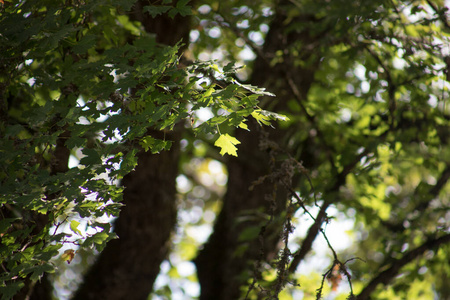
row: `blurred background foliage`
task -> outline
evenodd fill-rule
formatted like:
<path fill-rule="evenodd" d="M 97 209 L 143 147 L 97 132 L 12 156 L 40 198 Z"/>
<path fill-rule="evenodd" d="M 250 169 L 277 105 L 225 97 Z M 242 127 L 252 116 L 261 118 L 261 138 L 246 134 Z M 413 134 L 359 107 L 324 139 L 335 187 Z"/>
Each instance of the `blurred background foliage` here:
<path fill-rule="evenodd" d="M 244 83 L 257 84 L 276 94 L 277 98 L 263 97 L 258 107 L 288 116 L 286 120 L 271 124 L 283 133 L 276 143 L 281 149 L 273 158 L 278 162 L 294 159 L 304 167 L 293 176 L 290 185 L 302 203 L 294 197 L 287 202 L 285 213 L 278 216 L 284 225 L 291 221 L 293 227 L 288 245 L 279 244 L 277 250 L 290 249 L 288 272 L 283 276 L 284 288 L 280 294 L 263 294 L 266 288 L 270 291 L 279 276 L 280 251 L 263 265 L 257 286 L 247 295 L 254 278 L 250 275 L 243 280 L 241 291 L 251 299 L 317 299 L 317 290 L 328 299 L 346 299 L 351 292 L 358 295 L 373 282 L 380 285 L 370 293 L 374 299 L 450 299 L 449 231 L 450 227 L 450 149 L 449 144 L 450 130 L 449 81 L 450 63 L 448 2 L 442 1 L 402 1 L 390 0 L 368 1 L 319 0 L 267 1 L 232 0 L 228 1 L 178 1 L 190 8 L 192 27 L 181 61 L 185 63 L 212 61 L 221 70 L 231 62 L 243 67 L 229 76 Z M 228 182 L 227 164 L 232 158 L 220 155 L 214 144 L 217 132 L 184 130 L 180 142 L 179 174 L 177 178 L 177 225 L 173 233 L 171 253 L 164 262 L 149 299 L 187 299 L 202 296 L 193 260 L 207 240 L 222 208 Z M 54 43 L 80 53 L 87 51 L 91 60 L 101 60 L 102 53 L 94 53 L 99 47 L 119 62 L 130 35 L 145 36 L 139 22 L 130 20 L 126 14 L 133 2 L 121 1 L 105 6 L 96 3 L 80 4 L 77 10 L 62 10 L 68 14 L 61 22 L 71 23 L 78 13 L 95 8 L 92 17 L 104 26 L 88 21 L 79 23 L 87 34 L 73 47 L 75 37 L 67 34 L 73 27 L 60 28 L 35 47 L 42 58 L 42 63 L 23 64 L 19 69 L 9 61 L 2 61 L 2 89 L 8 76 L 17 80 L 14 100 L 8 108 L 9 118 L 21 119 L 31 102 L 45 108 L 45 99 L 60 97 L 47 88 L 56 75 L 63 81 L 83 75 L 83 69 L 77 74 L 61 60 L 39 48 Z M 82 280 L 81 274 L 93 262 L 96 251 L 87 247 L 79 249 L 70 265 L 58 258 L 51 261 L 58 269 L 51 277 L 60 300 L 69 296 Z M 201 107 L 188 116 L 174 120 L 187 128 L 197 127 L 223 112 L 223 106 Z M 320 218 L 320 226 L 328 239 L 316 238 L 313 248 L 301 262 L 295 259 L 308 235 L 308 229 L 317 222 L 306 211 L 317 217 L 322 207 L 328 212 Z M 4 26 L 0 35 L 17 34 L 16 53 L 24 53 L 31 47 L 24 43 L 26 34 L 33 37 L 46 34 L 38 28 L 30 27 L 27 32 L 7 33 Z M 91 90 L 91 81 L 84 81 L 90 97 L 107 95 L 116 88 L 111 75 L 107 81 L 103 79 Z M 150 12 L 168 12 L 165 6 L 177 7 L 177 1 L 164 1 L 155 3 Z M 41 83 L 28 84 L 33 69 L 46 70 Z M 258 227 L 240 232 L 242 241 L 258 238 Z M 297 76 L 307 77 L 310 83 L 306 89 L 288 80 Z M 236 125 L 220 127 L 220 132 L 235 135 Z M 259 60 L 266 64 L 265 72 L 253 73 Z M 25 132 L 7 124 L 8 136 Z M 329 272 L 338 260 L 344 266 L 337 273 Z M 174 51 L 170 61 L 161 60 L 161 67 L 169 65 L 176 60 Z M 289 43 L 273 45 L 276 34 Z M 121 74 L 132 72 L 126 60 Z M 122 87 L 139 84 L 131 81 L 123 81 Z M 351 286 L 347 281 L 344 271 L 351 273 Z M 97 117 L 111 109 L 103 106 Z M 77 102 L 77 97 L 67 95 L 68 101 Z M 73 112 L 64 111 L 63 118 L 69 118 Z M 2 13 L 2 22 L 13 22 Z M 4 2 L 3 11 L 14 4 Z M 19 1 L 17 5 L 28 5 L 30 1 Z M 383 273 L 398 267 L 394 274 Z M 433 241 L 446 239 L 433 247 Z M 55 145 L 58 132 L 50 143 Z M 77 147 L 86 147 L 87 140 Z M 81 84 L 79 95 L 85 92 Z M 253 211 L 241 217 L 259 213 Z M 184 83 L 176 82 L 181 90 Z M 18 166 L 13 174 L 21 173 Z"/>

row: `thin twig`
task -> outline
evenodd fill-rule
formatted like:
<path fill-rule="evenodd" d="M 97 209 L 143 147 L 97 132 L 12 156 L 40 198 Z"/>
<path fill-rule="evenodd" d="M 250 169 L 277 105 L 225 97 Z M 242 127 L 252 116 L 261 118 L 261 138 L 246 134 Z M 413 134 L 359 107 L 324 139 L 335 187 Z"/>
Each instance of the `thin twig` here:
<path fill-rule="evenodd" d="M 56 225 L 54 224 L 55 225 L 55 229 L 53 235 L 55 235 L 57 231 L 61 224 L 63 224 L 68 219 L 67 215 L 64 220 L 60 222 L 59 221 Z"/>
<path fill-rule="evenodd" d="M 219 20 L 214 20 L 217 22 L 223 27 L 229 27 L 234 34 L 238 37 L 242 39 L 252 50 L 254 52 L 262 59 L 268 64 L 270 65 L 270 61 L 265 53 L 263 52 L 261 47 L 259 47 L 252 42 L 248 37 L 244 35 L 240 29 L 236 26 L 235 27 L 235 22 L 233 22 L 224 17 L 217 9 L 215 13 L 223 19 L 223 21 Z"/>

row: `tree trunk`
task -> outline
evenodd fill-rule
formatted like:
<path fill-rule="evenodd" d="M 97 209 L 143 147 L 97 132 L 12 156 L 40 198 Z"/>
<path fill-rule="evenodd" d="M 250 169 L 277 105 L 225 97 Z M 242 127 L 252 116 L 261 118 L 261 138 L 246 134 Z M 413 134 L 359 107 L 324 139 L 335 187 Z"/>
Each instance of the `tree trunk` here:
<path fill-rule="evenodd" d="M 165 258 L 170 249 L 170 236 L 176 221 L 176 212 L 175 197 L 176 191 L 175 180 L 178 170 L 179 145 L 175 142 L 170 151 L 165 151 L 157 155 L 143 152 L 139 154 L 137 169 L 125 177 L 122 183 L 125 187 L 124 196 L 124 207 L 114 225 L 119 239 L 110 241 L 95 263 L 85 277 L 83 283 L 73 299 L 147 299 L 160 268 L 160 264 Z M 171 138 L 178 141 L 178 135 Z"/>
<path fill-rule="evenodd" d="M 153 156 L 150 152 L 140 152 L 138 158 L 138 166 L 133 172 L 125 177 L 122 183 L 125 188 L 123 199 L 125 205 L 114 225 L 114 229 L 120 239 L 110 241 L 88 272 L 73 299 L 146 299 L 152 290 L 153 284 L 160 271 L 160 265 L 170 251 L 170 237 L 176 222 L 176 179 L 178 172 L 180 130 L 174 132 L 166 133 L 165 139 L 173 141 L 172 149 Z M 182 39 L 185 45 L 188 41 L 190 26 L 188 18 L 177 15 L 172 19 L 166 15 L 154 18 L 143 12 L 143 8 L 149 1 L 138 1 L 130 14 L 131 18 L 141 22 L 146 30 L 151 33 L 155 33 L 157 42 L 169 45 L 173 45 Z M 159 137 L 154 135 L 159 133 L 153 132 L 152 136 Z"/>
<path fill-rule="evenodd" d="M 20 300 L 24 299 L 31 300 L 48 300 L 52 299 L 53 286 L 47 273 L 44 273 L 41 279 L 36 282 L 26 278 L 25 285 L 18 294 L 15 295 L 14 300 Z M 68 165 L 70 154 L 70 150 L 65 145 L 66 139 L 70 136 L 70 132 L 64 131 L 57 140 L 55 148 L 52 154 L 53 156 L 49 164 L 51 177 L 60 173 L 64 173 L 68 171 Z M 47 225 L 49 221 L 48 215 L 33 212 L 31 215 L 35 226 L 32 233 L 34 235 L 39 234 Z M 55 199 L 55 194 L 47 194 L 46 199 Z M 55 128 L 57 121 L 59 120 L 55 120 Z"/>
<path fill-rule="evenodd" d="M 253 121 L 249 131 L 237 130 L 236 135 L 240 143 L 238 150 L 238 157 L 229 159 L 227 166 L 229 175 L 227 192 L 224 198 L 223 208 L 216 221 L 213 233 L 195 260 L 201 289 L 200 299 L 240 299 L 244 287 L 244 295 L 249 285 L 248 280 L 257 279 L 258 274 L 253 272 L 256 263 L 261 260 L 273 259 L 276 254 L 282 231 L 284 220 L 280 215 L 286 208 L 288 193 L 276 180 L 272 182 L 267 180 L 250 190 L 250 186 L 257 180 L 275 170 L 271 170 L 272 158 L 267 151 L 263 152 L 258 144 L 266 138 L 257 133 L 267 131 L 270 140 L 276 142 L 286 150 L 286 132 L 279 129 L 261 129 Z M 254 65 L 251 83 L 254 85 L 263 86 L 277 95 L 276 99 L 269 99 L 270 109 L 279 112 L 286 110 L 287 102 L 297 97 L 304 99 L 314 78 L 314 73 L 318 66 L 320 57 L 313 57 L 308 66 L 294 68 L 291 55 L 288 50 L 294 42 L 302 41 L 307 46 L 311 38 L 307 32 L 286 33 L 287 1 L 279 8 L 267 34 L 263 50 L 259 53 Z M 250 227 L 261 228 L 260 234 L 247 241 L 241 236 L 242 232 L 248 232 Z M 279 50 L 283 50 L 283 62 L 273 65 L 269 63 Z M 265 219 L 257 218 L 259 209 L 268 215 L 272 215 L 274 219 L 270 222 Z M 240 217 L 254 213 L 251 221 L 240 222 Z M 288 77 L 300 92 L 294 96 Z M 310 58 L 312 53 L 304 51 L 302 55 Z"/>

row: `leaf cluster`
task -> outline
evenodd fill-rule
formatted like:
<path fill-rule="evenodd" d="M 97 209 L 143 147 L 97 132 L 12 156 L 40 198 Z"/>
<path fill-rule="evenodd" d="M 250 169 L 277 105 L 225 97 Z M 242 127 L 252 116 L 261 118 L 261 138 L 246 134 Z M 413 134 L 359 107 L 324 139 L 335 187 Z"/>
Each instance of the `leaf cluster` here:
<path fill-rule="evenodd" d="M 195 133 L 215 134 L 220 128 L 245 126 L 245 119 L 257 109 L 258 97 L 269 93 L 254 87 L 241 84 L 234 79 L 235 68 L 232 62 L 221 70 L 213 62 L 192 62 L 186 67 L 180 63 L 179 51 L 181 44 L 167 46 L 156 43 L 155 38 L 144 32 L 139 23 L 130 19 L 127 13 L 134 1 L 103 1 L 74 1 L 70 4 L 63 1 L 22 1 L 2 6 L 0 19 L 1 37 L 0 54 L 0 133 L 0 177 L 1 233 L 0 254 L 2 268 L 0 282 L 3 299 L 11 298 L 23 285 L 25 277 L 35 281 L 45 272 L 52 272 L 54 268 L 52 261 L 64 244 L 102 250 L 108 241 L 115 238 L 108 222 L 95 220 L 103 216 L 117 217 L 121 208 L 122 188 L 117 182 L 136 167 L 138 150 L 157 152 L 170 149 L 171 141 L 166 136 L 180 124 L 188 123 L 198 109 L 207 108 L 214 112 L 215 116 L 193 129 Z M 150 14 L 189 15 L 191 10 L 186 1 L 163 1 L 162 6 L 149 6 L 145 8 Z M 221 143 L 217 143 L 222 149 L 222 153 L 236 154 Z M 149 129 L 160 132 L 157 136 L 149 135 Z M 71 233 L 63 231 L 67 226 Z"/>

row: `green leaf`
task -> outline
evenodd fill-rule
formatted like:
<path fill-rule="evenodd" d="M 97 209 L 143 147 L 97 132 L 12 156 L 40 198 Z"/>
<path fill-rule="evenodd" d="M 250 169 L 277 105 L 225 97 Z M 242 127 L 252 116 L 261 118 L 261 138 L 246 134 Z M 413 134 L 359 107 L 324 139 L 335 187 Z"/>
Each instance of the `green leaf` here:
<path fill-rule="evenodd" d="M 101 159 L 101 157 L 98 152 L 94 149 L 86 148 L 85 147 L 82 151 L 83 154 L 87 156 L 83 157 L 80 161 L 80 164 L 87 166 L 90 166 L 103 163 L 102 162 Z"/>
<path fill-rule="evenodd" d="M 81 38 L 81 39 L 73 48 L 74 53 L 78 54 L 82 54 L 87 52 L 87 50 L 95 46 L 97 39 L 95 35 L 90 34 Z"/>
<path fill-rule="evenodd" d="M 204 97 L 208 97 L 212 95 L 212 93 L 216 90 L 212 87 L 209 87 L 208 90 L 206 90 L 202 96 Z"/>
<path fill-rule="evenodd" d="M 0 286 L 0 294 L 2 295 L 1 299 L 4 300 L 8 299 L 12 299 L 25 285 L 22 281 L 15 281 L 11 282 L 8 282 L 6 286 Z"/>
<path fill-rule="evenodd" d="M 81 231 L 77 228 L 80 224 L 81 223 L 75 220 L 72 220 L 70 223 L 70 228 L 72 231 L 73 232 L 79 235 L 82 235 Z"/>
<path fill-rule="evenodd" d="M 174 18 L 176 14 L 179 14 L 184 17 L 184 16 L 191 15 L 192 13 L 192 8 L 186 4 L 190 1 L 188 0 L 180 0 L 178 1 L 177 2 L 176 7 L 171 9 L 168 14 L 170 16 L 168 17 Z"/>
<path fill-rule="evenodd" d="M 154 112 L 151 117 L 151 120 L 154 122 L 156 122 L 162 119 L 164 119 L 170 110 L 170 109 L 169 105 L 165 105 L 158 107 Z"/>
<path fill-rule="evenodd" d="M 37 280 L 41 278 L 44 272 L 51 273 L 55 272 L 54 271 L 54 267 L 51 265 L 47 263 L 45 263 L 35 266 L 31 269 L 32 273 L 30 277 L 31 280 L 33 281 Z"/>
<path fill-rule="evenodd" d="M 6 129 L 5 137 L 9 137 L 16 136 L 22 131 L 24 130 L 24 128 L 23 126 L 19 124 L 15 124 L 8 127 Z"/>
<path fill-rule="evenodd" d="M 234 145 L 240 144 L 239 140 L 227 134 L 221 134 L 217 140 L 216 140 L 214 145 L 221 148 L 220 154 L 222 155 L 227 154 L 232 155 L 237 157 L 237 149 Z"/>
<path fill-rule="evenodd" d="M 19 220 L 21 219 L 19 218 L 6 218 L 1 220 L 0 221 L 0 234 L 1 234 L 5 233 L 7 229 L 11 226 L 14 221 Z"/>
<path fill-rule="evenodd" d="M 171 146 L 171 141 L 156 139 L 150 136 L 146 136 L 141 139 L 140 144 L 144 149 L 146 151 L 150 150 L 154 154 L 158 153 L 164 150 L 169 150 Z"/>
<path fill-rule="evenodd" d="M 118 237 L 115 233 L 98 232 L 92 236 L 87 238 L 83 244 L 84 247 L 88 247 L 95 246 L 95 247 L 98 251 L 102 251 L 104 247 L 105 247 L 107 242 Z"/>
<path fill-rule="evenodd" d="M 172 7 L 168 6 L 157 6 L 151 5 L 153 6 L 145 6 L 144 8 L 144 12 L 147 12 L 154 18 L 159 15 L 162 14 L 166 13 Z"/>

